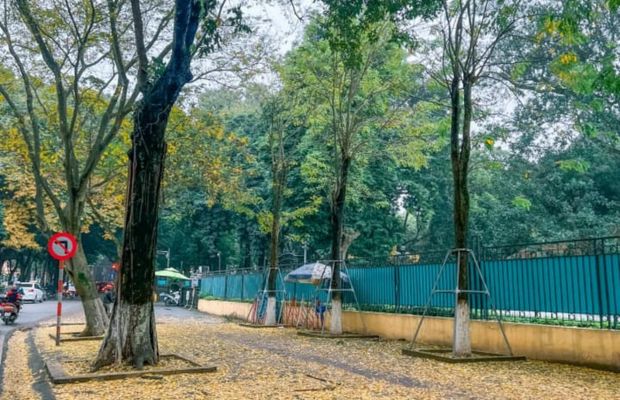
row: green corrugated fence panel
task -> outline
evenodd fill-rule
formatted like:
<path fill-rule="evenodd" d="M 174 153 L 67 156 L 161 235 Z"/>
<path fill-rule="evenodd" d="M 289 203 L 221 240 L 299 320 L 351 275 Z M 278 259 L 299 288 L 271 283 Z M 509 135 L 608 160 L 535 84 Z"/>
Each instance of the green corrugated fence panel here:
<path fill-rule="evenodd" d="M 356 293 L 358 300 L 361 305 L 389 305 L 394 303 L 394 283 L 393 272 L 390 268 L 380 267 L 372 267 L 368 268 L 349 268 L 349 276 Z M 351 296 L 346 296 L 344 301 L 352 302 Z"/>
<path fill-rule="evenodd" d="M 603 278 L 606 284 L 605 288 L 606 296 L 604 296 L 609 298 L 605 302 L 609 315 L 616 316 L 616 321 L 620 320 L 620 255 L 607 255 L 603 256 L 604 274 Z"/>
<path fill-rule="evenodd" d="M 208 276 L 203 279 L 201 285 L 201 295 L 208 295 L 216 297 L 224 297 L 225 285 L 225 277 L 220 275 L 211 275 L 213 276 Z"/>
<path fill-rule="evenodd" d="M 493 261 L 486 261 L 482 263 L 482 269 L 496 307 L 503 310 L 582 314 L 597 314 L 601 311 L 597 296 L 599 292 L 599 281 L 597 275 L 597 256 L 578 256 L 576 257 L 555 257 L 515 260 Z"/>
<path fill-rule="evenodd" d="M 243 298 L 247 300 L 254 299 L 261 288 L 263 278 L 262 274 L 258 273 L 253 273 L 251 274 L 246 274 L 244 277 L 244 285 Z"/>
<path fill-rule="evenodd" d="M 481 261 L 480 265 L 495 307 L 505 311 L 535 313 L 556 313 L 570 315 L 593 315 L 613 318 L 620 315 L 620 254 L 554 257 L 493 261 Z M 348 267 L 349 273 L 360 304 L 364 307 L 371 306 L 399 307 L 403 309 L 424 307 L 438 272 L 441 268 L 441 264 L 415 264 L 411 265 L 391 265 L 371 267 Z M 223 298 L 225 285 L 227 298 L 253 298 L 262 287 L 264 278 L 261 273 L 241 275 L 217 275 L 204 277 L 200 292 Z M 317 289 L 311 285 L 285 283 L 287 298 L 313 299 Z M 456 282 L 456 265 L 447 263 L 436 289 L 454 289 Z M 450 308 L 454 306 L 454 294 L 437 294 L 431 301 L 431 307 Z M 470 295 L 473 310 L 488 310 L 492 305 L 483 295 Z M 469 283 L 471 289 L 482 290 L 484 286 L 470 264 Z M 354 303 L 353 297 L 346 293 L 345 302 Z M 243 293 L 240 285 L 243 278 Z M 277 286 L 281 290 L 281 281 Z"/>
<path fill-rule="evenodd" d="M 228 279 L 227 298 L 230 299 L 242 299 L 242 274 L 232 274 L 228 275 Z"/>
<path fill-rule="evenodd" d="M 399 296 L 401 308 L 419 308 L 424 307 L 427 303 L 434 283 L 441 269 L 441 264 L 420 264 L 416 265 L 403 265 L 398 267 L 399 283 Z M 455 286 L 456 272 L 454 264 L 446 264 L 442 272 L 440 279 L 437 281 L 436 290 L 453 290 Z M 438 293 L 431 298 L 430 306 L 441 308 L 452 307 L 454 304 L 454 293 Z"/>

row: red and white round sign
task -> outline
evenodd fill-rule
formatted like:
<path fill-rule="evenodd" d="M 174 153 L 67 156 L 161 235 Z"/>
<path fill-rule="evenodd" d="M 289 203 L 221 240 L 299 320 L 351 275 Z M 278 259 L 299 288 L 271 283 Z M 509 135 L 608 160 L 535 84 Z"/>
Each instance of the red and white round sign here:
<path fill-rule="evenodd" d="M 53 235 L 48 242 L 48 250 L 51 256 L 55 259 L 60 261 L 67 260 L 73 257 L 77 250 L 77 243 L 76 238 L 72 235 L 68 233 L 64 232 L 60 232 Z"/>

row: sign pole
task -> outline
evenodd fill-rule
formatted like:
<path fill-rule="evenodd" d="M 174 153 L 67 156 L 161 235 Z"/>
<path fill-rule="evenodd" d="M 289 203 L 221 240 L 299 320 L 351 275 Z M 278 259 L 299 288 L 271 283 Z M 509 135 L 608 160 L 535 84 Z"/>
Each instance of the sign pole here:
<path fill-rule="evenodd" d="M 62 316 L 62 295 L 64 284 L 63 280 L 64 268 L 64 261 L 60 259 L 59 264 L 58 286 L 57 289 L 57 311 L 56 334 L 56 346 L 60 346 L 61 314 Z"/>
<path fill-rule="evenodd" d="M 60 232 L 53 235 L 48 242 L 48 250 L 53 259 L 59 260 L 59 268 L 57 292 L 57 311 L 56 334 L 56 346 L 60 346 L 61 314 L 62 316 L 62 296 L 64 285 L 63 274 L 64 276 L 64 261 L 70 259 L 75 256 L 78 244 L 76 238 L 68 232 Z"/>

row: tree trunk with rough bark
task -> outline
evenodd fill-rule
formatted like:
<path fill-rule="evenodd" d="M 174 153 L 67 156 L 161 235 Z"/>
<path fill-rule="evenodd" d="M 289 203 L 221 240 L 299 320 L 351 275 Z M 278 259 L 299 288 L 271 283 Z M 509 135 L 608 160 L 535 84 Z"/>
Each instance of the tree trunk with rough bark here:
<path fill-rule="evenodd" d="M 170 112 L 182 89 L 192 78 L 190 70 L 191 50 L 199 23 L 202 2 L 194 0 L 176 0 L 175 5 L 174 32 L 171 57 L 160 77 L 153 78 L 151 82 L 147 82 L 147 59 L 141 30 L 137 29 L 136 37 L 140 62 L 139 84 L 143 95 L 134 112 L 133 119 L 132 147 L 129 156 L 129 174 L 125 224 L 119 281 L 109 327 L 93 365 L 93 370 L 112 363 L 130 363 L 140 370 L 145 363 L 153 365 L 158 362 L 159 356 L 153 304 L 159 201 L 166 149 L 165 132 Z M 142 25 L 139 1 L 132 0 L 132 10 L 135 24 Z"/>
<path fill-rule="evenodd" d="M 272 184 L 273 199 L 272 206 L 272 215 L 270 253 L 270 265 L 268 281 L 268 301 L 265 321 L 265 325 L 275 325 L 277 322 L 277 301 L 276 297 L 277 283 L 277 278 L 279 271 L 279 254 L 282 207 L 282 200 L 284 188 L 286 180 L 286 170 L 284 164 L 284 157 L 282 143 L 282 136 L 279 135 L 278 150 L 272 157 L 272 175 L 273 173 Z"/>
<path fill-rule="evenodd" d="M 81 335 L 86 336 L 96 336 L 103 335 L 107 329 L 109 320 L 104 306 L 97 290 L 92 272 L 88 264 L 83 246 L 81 242 L 81 234 L 80 230 L 84 208 L 84 202 L 85 195 L 77 191 L 73 191 L 69 197 L 69 206 L 64 217 L 63 223 L 65 230 L 75 236 L 78 241 L 78 247 L 75 255 L 66 265 L 66 269 L 68 274 L 71 278 L 82 304 L 86 322 L 86 326 Z"/>
<path fill-rule="evenodd" d="M 277 284 L 279 249 L 280 217 L 281 194 L 279 189 L 274 189 L 274 196 L 272 214 L 271 240 L 270 253 L 270 264 L 267 289 L 268 291 L 268 300 L 264 325 L 275 325 L 277 322 L 277 307 L 276 305 L 277 301 L 276 296 Z"/>
<path fill-rule="evenodd" d="M 343 156 L 337 181 L 333 195 L 330 217 L 332 235 L 331 252 L 331 256 L 333 264 L 331 286 L 331 311 L 330 334 L 342 334 L 342 298 L 340 273 L 342 260 L 342 244 L 344 232 L 345 204 L 349 169 L 351 162 L 351 157 Z"/>
<path fill-rule="evenodd" d="M 110 325 L 95 364 L 95 368 L 120 360 L 131 361 L 136 368 L 142 368 L 144 363 L 155 365 L 159 357 L 152 299 L 154 278 L 154 265 L 157 241 L 157 227 L 160 190 L 163 173 L 166 148 L 164 136 L 169 110 L 148 103 L 154 99 L 146 97 L 134 117 L 134 127 L 130 157 L 129 186 L 119 283 L 117 286 L 116 299 L 111 316 Z"/>
<path fill-rule="evenodd" d="M 469 193 L 467 184 L 468 168 L 471 147 L 470 136 L 472 114 L 471 93 L 471 83 L 467 77 L 463 77 L 463 103 L 461 107 L 460 93 L 460 77 L 456 74 L 452 81 L 451 92 L 452 120 L 451 125 L 451 156 L 454 191 L 454 208 L 455 248 L 460 249 L 467 249 L 467 238 L 469 207 Z M 454 356 L 465 357 L 471 356 L 470 319 L 470 310 L 468 293 L 460 291 L 468 291 L 468 253 L 461 253 L 458 264 L 458 278 L 457 287 L 459 291 L 456 301 L 454 316 L 453 350 Z M 462 127 L 460 119 L 462 106 L 463 110 Z"/>
<path fill-rule="evenodd" d="M 271 211 L 272 218 L 271 222 L 270 245 L 270 266 L 268 280 L 268 301 L 265 321 L 265 325 L 275 325 L 277 322 L 277 279 L 279 272 L 279 253 L 282 211 L 284 192 L 286 186 L 288 173 L 284 139 L 284 131 L 285 127 L 282 123 L 276 116 L 272 114 L 273 124 L 269 134 L 269 144 L 271 152 L 271 165 L 272 179 L 271 188 L 273 197 Z M 276 119 L 279 123 L 276 126 Z"/>
<path fill-rule="evenodd" d="M 343 236 L 341 245 L 341 249 L 340 253 L 343 260 L 346 260 L 348 252 L 348 250 L 351 244 L 360 236 L 360 232 L 350 229 L 351 230 L 344 229 L 343 232 Z"/>
<path fill-rule="evenodd" d="M 104 334 L 108 326 L 108 317 L 101 299 L 98 294 L 91 270 L 88 266 L 84 250 L 79 240 L 79 236 L 77 236 L 78 240 L 78 247 L 75 255 L 70 261 L 66 263 L 66 270 L 75 286 L 77 293 L 81 300 L 86 322 L 86 326 L 80 335 L 85 336 L 98 336 Z"/>

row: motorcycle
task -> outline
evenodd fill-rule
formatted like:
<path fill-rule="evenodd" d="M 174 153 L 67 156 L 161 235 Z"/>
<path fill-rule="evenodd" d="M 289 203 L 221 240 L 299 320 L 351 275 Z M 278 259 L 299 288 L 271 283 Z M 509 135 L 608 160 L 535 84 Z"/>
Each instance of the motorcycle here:
<path fill-rule="evenodd" d="M 181 298 L 180 291 L 176 291 L 169 293 L 163 292 L 159 295 L 161 300 L 165 305 L 170 306 L 177 306 L 180 304 Z"/>
<path fill-rule="evenodd" d="M 0 311 L 2 319 L 6 325 L 12 324 L 17 319 L 19 312 L 18 306 L 12 303 L 5 302 L 0 304 Z"/>

